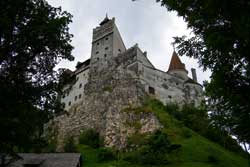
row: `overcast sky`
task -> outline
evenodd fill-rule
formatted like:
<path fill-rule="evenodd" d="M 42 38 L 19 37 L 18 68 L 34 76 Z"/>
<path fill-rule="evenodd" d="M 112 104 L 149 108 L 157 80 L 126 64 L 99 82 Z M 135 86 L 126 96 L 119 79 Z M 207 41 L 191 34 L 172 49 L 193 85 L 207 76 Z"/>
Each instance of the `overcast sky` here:
<path fill-rule="evenodd" d="M 56 7 L 61 6 L 63 10 L 70 12 L 73 16 L 73 22 L 70 26 L 70 32 L 74 35 L 72 43 L 74 47 L 73 54 L 76 60 L 72 62 L 61 62 L 59 66 L 73 70 L 74 70 L 77 61 L 83 61 L 90 58 L 92 34 L 92 29 L 99 25 L 99 24 L 104 18 L 107 12 L 110 18 L 115 17 L 116 19 L 116 24 L 120 32 L 126 47 L 129 48 L 137 43 L 142 50 L 148 52 L 148 57 L 155 67 L 161 70 L 166 71 L 169 65 L 173 50 L 172 44 L 174 36 L 190 35 L 190 30 L 188 30 L 186 25 L 182 18 L 177 17 L 176 13 L 167 11 L 166 8 L 162 7 L 153 0 L 140 0 L 136 2 L 132 2 L 131 0 L 47 0 L 51 5 Z M 186 67 L 189 72 L 189 76 L 191 76 L 190 68 L 192 67 L 197 69 L 198 82 L 201 82 L 209 79 L 210 72 L 205 72 L 200 68 L 196 60 L 185 57 L 181 57 L 182 62 L 186 64 Z"/>

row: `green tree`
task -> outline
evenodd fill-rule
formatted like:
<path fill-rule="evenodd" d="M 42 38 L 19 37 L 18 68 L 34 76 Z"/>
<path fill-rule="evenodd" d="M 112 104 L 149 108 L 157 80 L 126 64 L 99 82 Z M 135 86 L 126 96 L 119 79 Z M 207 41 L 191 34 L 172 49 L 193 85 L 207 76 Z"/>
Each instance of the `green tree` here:
<path fill-rule="evenodd" d="M 208 69 L 212 70 L 211 81 L 206 84 L 206 92 L 210 100 L 215 107 L 211 109 L 217 117 L 221 115 L 221 119 L 226 116 L 227 121 L 220 121 L 219 124 L 228 128 L 230 133 L 238 138 L 241 142 L 250 143 L 250 129 L 249 125 L 250 119 L 250 64 L 250 56 L 249 52 L 250 44 L 250 3 L 246 0 L 218 0 L 198 0 L 157 0 L 170 11 L 175 11 L 186 21 L 188 26 L 192 31 L 194 35 L 193 37 L 175 37 L 175 42 L 177 45 L 178 52 L 180 55 L 184 55 L 198 59 L 201 66 L 203 66 L 204 70 Z M 221 108 L 223 112 L 217 111 Z"/>
<path fill-rule="evenodd" d="M 0 78 L 0 150 L 2 157 L 9 155 L 14 155 L 16 151 L 26 151 L 37 146 L 41 143 L 41 136 L 44 122 L 48 120 L 50 116 L 60 108 L 57 96 L 58 88 L 58 74 L 54 69 L 61 59 L 73 60 L 71 53 L 73 48 L 70 43 L 72 36 L 69 32 L 68 26 L 72 19 L 72 15 L 58 8 L 52 7 L 44 0 L 0 0 Z"/>

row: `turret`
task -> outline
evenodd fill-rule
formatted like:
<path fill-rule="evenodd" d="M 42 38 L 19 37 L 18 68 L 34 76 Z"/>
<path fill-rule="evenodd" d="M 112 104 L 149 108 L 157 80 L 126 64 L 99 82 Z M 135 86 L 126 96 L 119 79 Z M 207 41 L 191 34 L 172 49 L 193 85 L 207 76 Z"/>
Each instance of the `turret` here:
<path fill-rule="evenodd" d="M 185 64 L 181 62 L 180 58 L 179 57 L 175 51 L 174 51 L 172 55 L 171 61 L 169 67 L 168 71 L 167 71 L 168 73 L 176 76 L 181 78 L 185 80 L 188 79 L 188 72 L 185 67 Z"/>

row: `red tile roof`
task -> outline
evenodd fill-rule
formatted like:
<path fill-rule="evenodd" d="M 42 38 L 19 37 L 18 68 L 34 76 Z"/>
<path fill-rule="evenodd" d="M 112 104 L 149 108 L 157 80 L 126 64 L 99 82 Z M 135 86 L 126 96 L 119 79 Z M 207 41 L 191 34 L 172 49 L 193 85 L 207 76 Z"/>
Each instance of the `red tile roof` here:
<path fill-rule="evenodd" d="M 185 64 L 181 62 L 180 58 L 179 57 L 175 51 L 174 51 L 172 55 L 171 61 L 169 67 L 168 71 L 174 70 L 178 69 L 176 70 L 182 70 L 187 71 L 185 68 Z"/>

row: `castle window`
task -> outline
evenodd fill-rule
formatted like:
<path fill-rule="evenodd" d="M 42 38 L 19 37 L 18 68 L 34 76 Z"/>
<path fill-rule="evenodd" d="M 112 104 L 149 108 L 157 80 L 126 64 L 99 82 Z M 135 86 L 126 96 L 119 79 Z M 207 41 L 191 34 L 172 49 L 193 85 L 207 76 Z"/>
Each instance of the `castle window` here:
<path fill-rule="evenodd" d="M 96 54 L 100 53 L 98 52 L 100 51 L 96 51 Z"/>
<path fill-rule="evenodd" d="M 107 54 L 104 54 L 105 59 L 107 56 Z"/>
<path fill-rule="evenodd" d="M 106 47 L 105 50 L 108 50 L 108 47 Z"/>
<path fill-rule="evenodd" d="M 65 108 L 65 103 L 62 103 L 62 107 Z"/>
<path fill-rule="evenodd" d="M 118 49 L 119 52 L 121 52 L 121 49 Z"/>
<path fill-rule="evenodd" d="M 78 98 L 80 99 L 81 98 L 81 94 L 79 94 Z"/>
<path fill-rule="evenodd" d="M 98 62 L 99 58 L 99 56 L 97 59 Z"/>
<path fill-rule="evenodd" d="M 179 85 L 179 83 L 176 83 L 176 85 Z"/>
<path fill-rule="evenodd" d="M 75 102 L 77 100 L 77 96 L 75 96 Z"/>
<path fill-rule="evenodd" d="M 71 101 L 69 101 L 68 104 L 68 106 L 71 106 Z"/>
<path fill-rule="evenodd" d="M 108 37 L 104 40 L 108 40 L 109 38 Z"/>
<path fill-rule="evenodd" d="M 80 89 L 82 86 L 82 84 L 80 84 L 79 87 Z"/>
<path fill-rule="evenodd" d="M 99 42 L 96 44 L 99 45 Z"/>
<path fill-rule="evenodd" d="M 153 87 L 149 87 L 149 93 L 154 95 L 155 93 L 155 89 Z"/>
<path fill-rule="evenodd" d="M 173 97 L 169 95 L 168 98 L 171 99 Z"/>
<path fill-rule="evenodd" d="M 65 94 L 63 92 L 62 98 L 65 98 Z"/>

